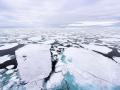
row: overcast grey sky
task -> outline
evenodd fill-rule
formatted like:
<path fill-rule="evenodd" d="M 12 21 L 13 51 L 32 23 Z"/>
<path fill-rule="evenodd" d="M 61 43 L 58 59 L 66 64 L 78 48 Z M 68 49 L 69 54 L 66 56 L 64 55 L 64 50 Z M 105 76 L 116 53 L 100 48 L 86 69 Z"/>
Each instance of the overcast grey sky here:
<path fill-rule="evenodd" d="M 82 26 L 101 25 L 107 25 L 118 24 L 120 20 L 120 0 L 0 0 L 0 27 L 23 27 L 57 27 L 78 26 Z"/>

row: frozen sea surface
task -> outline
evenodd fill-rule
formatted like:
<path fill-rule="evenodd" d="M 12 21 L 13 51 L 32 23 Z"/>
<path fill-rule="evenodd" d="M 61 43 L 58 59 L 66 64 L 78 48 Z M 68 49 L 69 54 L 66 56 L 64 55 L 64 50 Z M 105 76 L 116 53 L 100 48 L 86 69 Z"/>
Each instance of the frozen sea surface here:
<path fill-rule="evenodd" d="M 3 30 L 0 34 L 0 90 L 41 90 L 39 89 L 46 90 L 120 90 L 120 37 L 119 30 L 84 30 L 74 31 L 70 30 L 55 31 L 23 30 L 19 31 L 15 30 L 8 31 L 10 30 Z M 53 59 L 57 59 L 57 62 L 53 70 Z M 52 53 L 50 48 L 53 43 L 54 47 L 54 51 Z M 62 51 L 62 54 L 59 54 L 59 49 L 60 49 L 64 47 L 64 51 Z M 54 46 L 54 42 L 56 41 L 59 43 L 55 45 Z M 52 55 L 56 57 L 53 58 Z"/>

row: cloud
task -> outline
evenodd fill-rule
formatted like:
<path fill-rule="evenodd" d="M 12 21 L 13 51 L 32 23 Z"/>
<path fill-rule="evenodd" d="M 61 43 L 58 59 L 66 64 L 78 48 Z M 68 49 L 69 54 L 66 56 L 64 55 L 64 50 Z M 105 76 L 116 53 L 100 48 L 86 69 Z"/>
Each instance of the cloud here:
<path fill-rule="evenodd" d="M 0 24 L 1 28 L 3 26 L 19 27 L 23 26 L 30 27 L 53 27 L 68 26 L 72 24 L 74 25 L 77 21 L 78 22 L 82 21 L 83 24 L 75 24 L 78 25 L 84 26 L 87 25 L 93 25 L 96 23 L 97 25 L 101 25 L 104 24 L 103 26 L 107 25 L 111 25 L 114 23 L 110 22 L 109 23 L 106 21 L 115 21 L 115 22 L 120 20 L 120 1 L 118 0 L 58 0 L 60 1 L 56 0 L 0 0 L 0 22 L 1 20 Z M 90 22 L 85 22 L 85 21 L 89 21 Z M 103 22 L 98 22 L 98 21 L 102 21 Z M 84 24 L 83 22 L 84 20 Z"/>
<path fill-rule="evenodd" d="M 80 21 L 82 22 L 72 23 L 74 24 L 69 24 L 68 27 L 79 27 L 92 26 L 111 26 L 116 24 L 120 22 L 118 21 Z"/>

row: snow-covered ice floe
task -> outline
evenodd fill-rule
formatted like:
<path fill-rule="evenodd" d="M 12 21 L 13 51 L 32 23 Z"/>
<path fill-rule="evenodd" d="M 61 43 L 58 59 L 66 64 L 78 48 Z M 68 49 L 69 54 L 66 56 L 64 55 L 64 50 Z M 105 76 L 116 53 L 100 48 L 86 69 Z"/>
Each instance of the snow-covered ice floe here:
<path fill-rule="evenodd" d="M 0 47 L 0 50 L 8 49 L 18 45 L 17 43 L 10 43 L 12 44 L 7 43 L 9 44 L 4 44 L 4 45 Z"/>
<path fill-rule="evenodd" d="M 51 80 L 48 80 L 46 88 L 49 90 L 49 89 L 54 90 L 117 90 L 117 89 L 119 90 L 120 82 L 120 78 L 119 80 L 120 73 L 118 72 L 116 72 L 120 70 L 120 65 L 115 63 L 114 61 L 110 60 L 110 59 L 103 56 L 92 51 L 87 50 L 82 48 L 76 48 L 70 47 L 72 48 L 67 48 L 64 53 L 65 59 L 64 57 L 64 61 L 59 60 L 57 64 L 56 65 L 55 74 L 54 72 L 50 79 Z"/>
<path fill-rule="evenodd" d="M 83 47 L 90 50 L 93 50 L 101 52 L 107 54 L 107 53 L 112 51 L 113 50 L 105 46 L 99 46 L 94 44 L 90 44 L 86 45 L 87 44 L 82 44 Z"/>
<path fill-rule="evenodd" d="M 36 87 L 36 84 L 33 83 L 37 83 L 40 84 L 43 82 L 39 82 L 39 80 L 44 79 L 46 77 L 47 77 L 51 70 L 51 65 L 50 52 L 49 50 L 50 46 L 48 45 L 34 44 L 31 44 L 27 45 L 24 47 L 16 51 L 17 58 L 18 64 L 19 62 L 18 69 L 19 69 L 22 80 L 26 82 L 27 83 L 29 83 L 26 86 L 29 86 L 33 84 L 33 87 L 32 85 L 31 89 L 29 87 L 26 87 L 30 89 L 27 90 L 37 90 L 39 89 L 33 89 L 38 87 L 42 87 L 41 86 L 37 87 L 39 86 Z"/>
<path fill-rule="evenodd" d="M 85 72 L 90 72 L 90 73 L 95 75 L 105 80 L 115 84 L 119 84 L 120 82 L 119 76 L 120 74 L 119 72 L 116 72 L 120 70 L 120 65 L 115 63 L 116 62 L 112 61 L 105 57 L 95 53 L 91 51 L 88 51 L 84 49 L 80 48 L 81 49 L 74 48 L 70 48 L 66 50 L 65 53 L 66 56 L 70 56 L 72 59 L 72 64 L 77 68 L 80 70 L 87 71 Z M 71 51 L 73 52 L 70 52 Z"/>

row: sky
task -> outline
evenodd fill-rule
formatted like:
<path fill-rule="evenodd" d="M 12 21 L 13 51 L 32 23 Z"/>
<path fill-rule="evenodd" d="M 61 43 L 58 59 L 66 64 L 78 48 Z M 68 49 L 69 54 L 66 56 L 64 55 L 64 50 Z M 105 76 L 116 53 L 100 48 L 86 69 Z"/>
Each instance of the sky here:
<path fill-rule="evenodd" d="M 31 28 L 38 27 L 76 27 L 95 26 L 105 26 L 120 25 L 120 0 L 0 0 L 0 28 L 11 28 L 16 27 L 14 28 L 21 27 L 25 28 L 27 27 Z"/>

